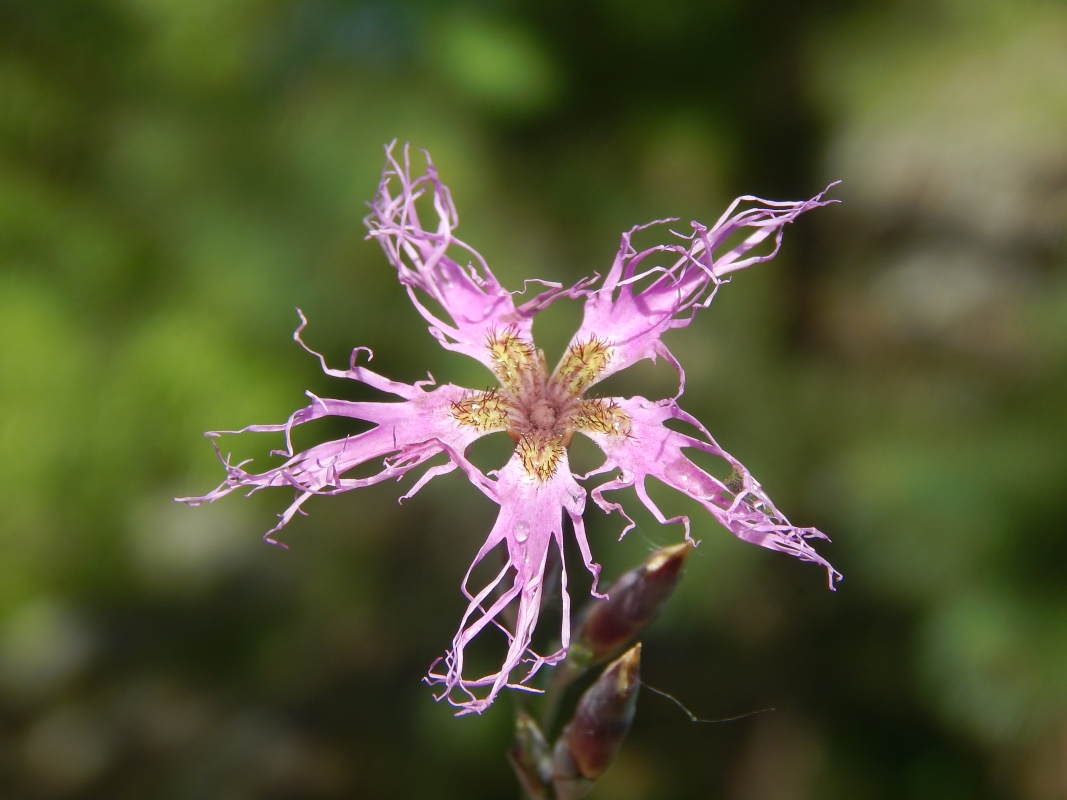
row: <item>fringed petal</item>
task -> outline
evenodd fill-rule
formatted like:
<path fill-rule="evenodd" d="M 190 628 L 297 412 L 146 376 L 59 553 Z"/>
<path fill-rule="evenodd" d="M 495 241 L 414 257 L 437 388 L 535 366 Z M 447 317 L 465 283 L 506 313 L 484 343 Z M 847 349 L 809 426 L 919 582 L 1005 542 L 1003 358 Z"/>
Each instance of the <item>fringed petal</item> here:
<path fill-rule="evenodd" d="M 619 505 L 604 498 L 603 493 L 633 486 L 641 501 L 661 523 L 676 522 L 685 525 L 686 539 L 690 537 L 688 517 L 680 516 L 668 519 L 646 493 L 645 480 L 650 475 L 700 503 L 725 527 L 742 540 L 819 564 L 827 570 L 830 589 L 842 576 L 809 545 L 808 539 L 829 539 L 817 529 L 794 527 L 776 508 L 746 468 L 718 445 L 700 422 L 681 409 L 673 398 L 654 402 L 636 396 L 629 399 L 616 398 L 612 401 L 632 418 L 632 428 L 627 436 L 587 432 L 605 453 L 608 459 L 597 472 L 619 468 L 620 476 L 592 490 L 592 498 L 606 512 L 619 511 L 629 520 L 623 535 L 635 525 Z M 688 447 L 723 458 L 733 470 L 725 481 L 712 477 L 682 453 Z M 707 440 L 698 439 L 670 429 L 664 423 L 672 418 L 695 426 Z"/>
<path fill-rule="evenodd" d="M 368 237 L 378 240 L 419 312 L 430 324 L 430 331 L 447 349 L 466 354 L 480 361 L 495 372 L 496 367 L 486 343 L 504 330 L 524 341 L 532 341 L 532 318 L 540 310 L 561 297 L 582 296 L 587 281 L 565 290 L 557 284 L 540 282 L 548 288 L 517 308 L 512 293 L 501 286 L 480 254 L 454 235 L 458 217 L 449 189 L 442 183 L 428 154 L 424 152 L 426 163 L 425 175 L 412 177 L 409 148 L 405 145 L 402 164 L 393 153 L 394 142 L 386 148 L 387 162 L 377 194 L 370 204 L 371 212 L 364 221 L 370 231 Z M 424 227 L 416 209 L 416 202 L 425 195 L 429 196 L 436 219 L 436 226 Z M 445 320 L 424 304 L 416 289 L 434 300 L 449 318 Z M 448 255 L 449 249 L 466 253 L 470 260 L 465 268 Z"/>
<path fill-rule="evenodd" d="M 301 313 L 302 323 L 293 337 L 321 360 L 324 371 L 334 376 L 353 379 L 405 398 L 402 402 L 355 402 L 317 397 L 309 392 L 312 403 L 294 412 L 284 424 L 252 425 L 238 431 L 218 431 L 205 434 L 216 438 L 226 433 L 268 432 L 285 433 L 285 449 L 272 452 L 287 457 L 285 464 L 259 473 L 244 469 L 247 462 L 232 465 L 215 446 L 228 474 L 225 481 L 205 496 L 176 499 L 194 506 L 210 502 L 244 487 L 251 493 L 269 487 L 293 487 L 296 498 L 280 516 L 280 523 L 265 534 L 266 541 L 277 543 L 272 536 L 284 527 L 312 495 L 331 495 L 399 478 L 443 452 L 449 459 L 448 464 L 432 466 L 405 497 L 410 497 L 433 477 L 461 466 L 476 484 L 477 469 L 464 458 L 464 451 L 486 431 L 458 423 L 452 411 L 471 392 L 450 384 L 427 391 L 425 381 L 410 385 L 387 380 L 355 364 L 360 349 L 353 352 L 349 371 L 328 369 L 321 355 L 310 350 L 299 337 L 307 322 Z M 296 426 L 327 416 L 345 417 L 375 423 L 373 429 L 294 453 L 290 432 Z M 347 478 L 343 476 L 354 468 L 380 457 L 383 469 L 368 478 Z"/>
<path fill-rule="evenodd" d="M 583 323 L 571 342 L 571 349 L 596 341 L 610 349 L 610 357 L 591 383 L 596 383 L 640 360 L 665 355 L 676 365 L 659 338 L 668 329 L 688 326 L 697 309 L 708 307 L 725 275 L 748 266 L 774 258 L 781 244 L 785 226 L 806 211 L 838 201 L 822 199 L 831 186 L 808 201 L 773 202 L 750 196 L 738 197 L 711 229 L 693 221 L 691 235 L 675 234 L 683 243 L 665 244 L 638 251 L 631 244 L 632 235 L 644 229 L 674 220 L 662 220 L 636 227 L 622 235 L 621 247 L 600 289 L 587 291 Z M 729 248 L 724 249 L 732 235 L 743 229 L 751 229 L 751 233 Z M 752 255 L 753 248 L 770 239 L 770 252 Z M 737 213 L 737 208 L 747 202 L 755 205 Z"/>
<path fill-rule="evenodd" d="M 426 682 L 441 688 L 437 699 L 445 699 L 459 709 L 459 714 L 482 713 L 504 687 L 537 692 L 528 682 L 543 665 L 554 665 L 566 655 L 570 639 L 570 607 L 565 564 L 561 574 L 562 624 L 560 650 L 543 657 L 529 648 L 540 610 L 550 544 L 554 543 L 563 561 L 563 512 L 570 516 L 586 566 L 594 576 L 593 594 L 600 568 L 591 559 L 582 521 L 586 493 L 573 479 L 564 456 L 553 477 L 544 482 L 530 477 L 517 454 L 483 490 L 501 506 L 497 521 L 464 578 L 462 589 L 469 602 L 449 652 L 430 669 Z M 464 677 L 465 648 L 490 625 L 503 633 L 508 649 L 499 670 L 477 678 Z M 472 572 L 502 542 L 506 549 L 506 564 L 485 587 L 473 593 L 467 586 Z M 517 601 L 514 630 L 509 630 L 499 619 L 506 608 Z M 526 668 L 519 679 L 513 681 L 511 673 L 525 663 Z"/>

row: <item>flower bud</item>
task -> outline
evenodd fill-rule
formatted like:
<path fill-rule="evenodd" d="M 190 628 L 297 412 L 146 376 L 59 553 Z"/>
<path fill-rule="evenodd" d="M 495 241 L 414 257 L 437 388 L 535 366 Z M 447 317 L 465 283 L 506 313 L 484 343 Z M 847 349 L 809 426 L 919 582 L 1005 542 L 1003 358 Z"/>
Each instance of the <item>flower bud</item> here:
<path fill-rule="evenodd" d="M 564 729 L 554 748 L 552 766 L 552 782 L 557 800 L 576 800 L 591 791 L 595 782 L 609 767 L 631 726 L 640 684 L 640 661 L 641 645 L 638 643 L 609 665 L 580 699 L 571 722 Z"/>
<path fill-rule="evenodd" d="M 516 717 L 516 724 L 514 744 L 508 754 L 508 758 L 526 794 L 533 800 L 545 800 L 549 797 L 548 788 L 551 778 L 551 764 L 548 746 L 540 729 L 532 717 L 524 711 L 518 710 Z"/>
<path fill-rule="evenodd" d="M 678 545 L 662 548 L 652 553 L 641 566 L 622 575 L 608 591 L 608 599 L 594 602 L 588 608 L 563 669 L 557 670 L 556 679 L 563 684 L 568 683 L 590 667 L 605 662 L 623 646 L 637 637 L 646 626 L 656 619 L 681 579 L 692 546 L 688 541 Z"/>

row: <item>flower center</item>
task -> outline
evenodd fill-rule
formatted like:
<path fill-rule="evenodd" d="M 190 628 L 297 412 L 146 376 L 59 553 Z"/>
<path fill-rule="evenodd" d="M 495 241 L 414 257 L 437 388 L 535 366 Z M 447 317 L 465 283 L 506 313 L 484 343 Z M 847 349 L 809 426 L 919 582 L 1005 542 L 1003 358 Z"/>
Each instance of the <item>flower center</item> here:
<path fill-rule="evenodd" d="M 582 399 L 584 392 L 604 371 L 612 354 L 607 343 L 595 338 L 570 346 L 553 374 L 549 376 L 543 352 L 536 350 L 532 342 L 522 339 L 511 330 L 490 334 L 487 343 L 493 371 L 500 382 L 499 389 L 471 393 L 452 405 L 452 416 L 459 424 L 475 427 L 484 432 L 505 430 L 517 444 L 516 451 L 528 475 L 542 481 L 550 480 L 563 457 L 575 431 L 616 436 L 629 436 L 632 420 L 612 399 Z"/>
<path fill-rule="evenodd" d="M 557 419 L 557 411 L 546 400 L 542 399 L 534 403 L 528 414 L 529 421 L 537 428 L 543 430 L 549 430 L 555 427 Z"/>

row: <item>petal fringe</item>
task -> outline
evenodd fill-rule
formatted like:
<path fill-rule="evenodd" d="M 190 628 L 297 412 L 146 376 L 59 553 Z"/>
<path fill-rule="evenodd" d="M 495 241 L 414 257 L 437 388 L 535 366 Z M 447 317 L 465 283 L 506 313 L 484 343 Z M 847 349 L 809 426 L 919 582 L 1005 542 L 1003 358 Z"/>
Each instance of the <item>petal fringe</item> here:
<path fill-rule="evenodd" d="M 621 471 L 618 477 L 592 490 L 592 499 L 606 512 L 619 511 L 628 520 L 623 535 L 635 525 L 619 504 L 604 499 L 604 492 L 633 487 L 643 503 L 661 523 L 679 523 L 684 525 L 686 538 L 691 541 L 689 517 L 683 516 L 667 518 L 647 494 L 644 480 L 651 476 L 700 503 L 725 527 L 742 540 L 819 564 L 826 569 L 831 590 L 842 576 L 809 544 L 808 539 L 829 539 L 815 528 L 797 528 L 775 507 L 760 485 L 743 465 L 720 447 L 700 422 L 680 408 L 674 399 L 655 402 L 636 397 L 612 400 L 634 420 L 627 437 L 587 433 L 605 452 L 607 460 L 596 472 L 606 472 L 617 468 Z M 688 447 L 723 458 L 731 467 L 731 474 L 725 481 L 715 478 L 693 463 L 682 451 Z M 707 440 L 697 439 L 666 427 L 664 423 L 670 419 L 679 420 L 695 426 Z"/>
<path fill-rule="evenodd" d="M 486 492 L 501 506 L 495 525 L 476 556 L 463 581 L 462 590 L 469 602 L 449 652 L 432 665 L 425 682 L 440 688 L 437 696 L 458 708 L 458 715 L 484 712 L 503 688 L 538 691 L 528 683 L 543 665 L 554 665 L 566 655 L 570 641 L 570 601 L 565 563 L 561 572 L 562 625 L 559 650 L 545 657 L 531 650 L 531 642 L 539 614 L 550 545 L 554 543 L 563 562 L 563 512 L 570 516 L 585 564 L 593 576 L 593 596 L 600 569 L 592 560 L 582 521 L 586 493 L 574 480 L 564 459 L 553 478 L 543 482 L 530 478 L 517 455 L 512 457 Z M 477 678 L 464 677 L 467 646 L 489 626 L 501 631 L 508 649 L 498 670 Z M 491 581 L 475 593 L 468 588 L 472 572 L 488 554 L 503 543 L 507 562 Z M 513 631 L 500 620 L 506 608 L 517 601 Z M 511 673 L 522 666 L 526 669 L 517 681 Z"/>
<path fill-rule="evenodd" d="M 623 234 L 620 249 L 600 288 L 587 291 L 583 323 L 571 341 L 572 346 L 598 339 L 613 348 L 607 366 L 596 377 L 594 384 L 642 359 L 666 355 L 680 369 L 659 339 L 666 330 L 688 326 L 697 310 L 709 306 L 726 275 L 753 264 L 772 260 L 781 246 L 785 226 L 807 211 L 838 201 L 822 199 L 833 183 L 825 190 L 807 201 L 773 202 L 750 196 L 738 197 L 711 229 L 693 221 L 688 236 L 672 232 L 682 243 L 662 244 L 638 252 L 630 243 L 635 233 L 674 220 L 661 220 L 636 227 Z M 726 249 L 733 236 L 744 229 L 752 229 L 745 238 Z M 769 252 L 751 254 L 757 246 L 770 240 Z M 737 213 L 737 208 L 746 202 L 756 204 Z M 669 266 L 658 264 L 663 257 Z"/>
<path fill-rule="evenodd" d="M 330 370 L 321 355 L 309 349 L 299 337 L 307 322 L 301 313 L 301 324 L 293 338 L 319 358 L 326 374 L 353 379 L 406 399 L 400 402 L 355 402 L 317 397 L 309 392 L 312 403 L 294 412 L 285 423 L 249 426 L 238 431 L 218 431 L 205 434 L 216 438 L 225 433 L 264 432 L 285 433 L 286 449 L 272 452 L 287 457 L 285 464 L 257 473 L 244 469 L 247 462 L 233 464 L 215 448 L 226 469 L 226 480 L 205 496 L 176 499 L 194 506 L 213 501 L 243 487 L 251 493 L 270 487 L 292 487 L 297 497 L 280 516 L 280 522 L 263 536 L 268 542 L 279 543 L 272 537 L 286 525 L 312 495 L 333 495 L 400 477 L 444 452 L 449 463 L 430 467 L 406 496 L 414 494 L 431 478 L 460 466 L 475 483 L 487 480 L 463 455 L 471 443 L 485 434 L 476 428 L 457 424 L 450 410 L 468 394 L 468 390 L 449 384 L 427 391 L 425 381 L 410 385 L 387 380 L 355 363 L 362 348 L 353 351 L 349 370 Z M 374 423 L 375 427 L 362 433 L 320 444 L 298 453 L 292 449 L 291 434 L 293 427 L 327 416 L 345 417 Z M 344 478 L 345 474 L 354 468 L 381 457 L 383 469 L 368 478 Z"/>

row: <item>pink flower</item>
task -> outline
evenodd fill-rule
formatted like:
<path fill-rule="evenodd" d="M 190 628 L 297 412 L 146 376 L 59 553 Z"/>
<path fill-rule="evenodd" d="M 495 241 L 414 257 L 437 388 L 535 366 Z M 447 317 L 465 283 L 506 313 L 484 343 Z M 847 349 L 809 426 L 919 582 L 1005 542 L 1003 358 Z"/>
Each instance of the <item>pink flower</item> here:
<path fill-rule="evenodd" d="M 486 392 L 425 381 L 410 385 L 391 381 L 357 364 L 361 348 L 354 349 L 348 370 L 333 370 L 301 341 L 305 317 L 293 338 L 320 359 L 326 374 L 359 381 L 402 399 L 398 402 L 352 402 L 314 397 L 283 424 L 251 426 L 240 430 L 286 434 L 285 464 L 258 474 L 225 461 L 227 479 L 207 496 L 182 499 L 194 505 L 214 500 L 239 488 L 293 487 L 297 496 L 265 539 L 280 530 L 311 496 L 338 493 L 403 476 L 443 452 L 448 462 L 426 469 L 402 499 L 412 496 L 434 477 L 460 468 L 474 485 L 500 506 L 499 516 L 461 585 L 469 602 L 449 652 L 432 666 L 426 680 L 463 713 L 484 711 L 503 687 L 534 691 L 528 683 L 542 665 L 558 663 L 566 654 L 570 637 L 566 569 L 561 580 L 563 619 L 560 650 L 539 656 L 530 646 L 542 599 L 545 568 L 552 544 L 563 555 L 564 515 L 569 517 L 595 593 L 599 567 L 592 558 L 583 523 L 586 493 L 576 480 L 617 470 L 616 476 L 592 490 L 592 500 L 606 512 L 619 511 L 628 520 L 623 534 L 635 526 L 620 505 L 605 498 L 604 493 L 631 486 L 660 523 L 681 522 L 690 537 L 687 517 L 666 518 L 647 494 L 644 483 L 650 475 L 700 503 L 725 527 L 741 539 L 824 566 L 831 586 L 841 577 L 807 542 L 825 536 L 814 528 L 796 528 L 780 513 L 743 465 L 719 447 L 699 421 L 682 410 L 676 401 L 586 396 L 595 384 L 638 361 L 662 356 L 678 370 L 681 396 L 685 373 L 660 338 L 666 330 L 687 326 L 697 310 L 708 306 L 728 273 L 775 257 L 786 225 L 806 211 L 833 202 L 820 195 L 804 202 L 770 202 L 747 196 L 738 198 L 710 229 L 693 222 L 691 235 L 638 252 L 631 245 L 631 236 L 645 225 L 625 233 L 612 267 L 598 287 L 588 279 L 566 290 L 554 284 L 521 305 L 499 284 L 478 252 L 454 236 L 458 221 L 455 208 L 427 153 L 425 174 L 413 178 L 407 147 L 401 164 L 389 147 L 381 184 L 365 222 L 398 273 L 400 282 L 442 346 L 483 362 L 500 384 Z M 531 336 L 534 315 L 563 297 L 585 300 L 584 321 L 552 372 Z M 371 430 L 294 453 L 289 439 L 292 427 L 331 414 L 375 423 Z M 480 677 L 465 677 L 465 646 L 490 625 L 504 633 L 508 651 L 499 671 Z M 474 440 L 499 431 L 515 440 L 515 451 L 503 468 L 483 474 L 465 456 Z M 604 464 L 585 477 L 571 474 L 567 448 L 575 432 L 589 437 L 606 453 Z M 500 544 L 506 549 L 506 564 L 486 587 L 468 587 L 471 571 Z M 733 472 L 724 482 L 712 476 L 685 457 L 689 447 L 726 459 Z M 370 478 L 344 478 L 352 468 L 380 458 L 382 469 Z M 436 221 L 425 228 L 416 212 L 417 199 L 431 199 Z M 688 436 L 664 425 L 670 419 L 691 423 L 704 438 Z M 514 630 L 501 623 L 501 611 L 517 601 Z M 471 260 L 466 267 L 449 256 L 465 250 Z M 425 305 L 425 295 L 444 311 L 444 319 Z M 753 249 L 766 241 L 763 255 Z"/>

